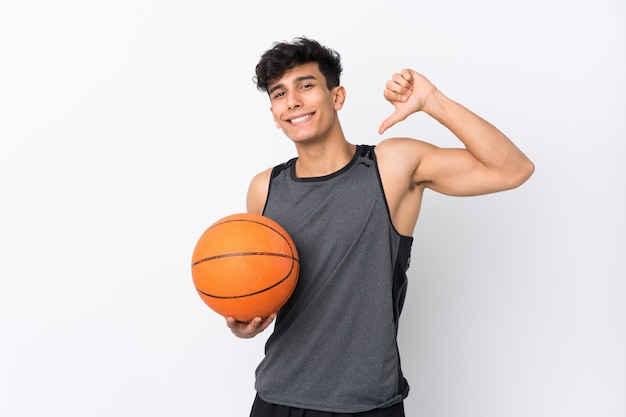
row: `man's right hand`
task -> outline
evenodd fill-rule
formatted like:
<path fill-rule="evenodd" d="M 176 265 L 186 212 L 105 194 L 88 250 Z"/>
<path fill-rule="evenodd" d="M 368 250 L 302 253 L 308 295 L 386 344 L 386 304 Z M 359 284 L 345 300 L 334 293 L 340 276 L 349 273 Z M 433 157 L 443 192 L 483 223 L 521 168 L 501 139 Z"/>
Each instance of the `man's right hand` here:
<path fill-rule="evenodd" d="M 226 320 L 227 327 L 231 329 L 232 333 L 239 338 L 252 338 L 266 329 L 276 317 L 276 313 L 264 318 L 257 317 L 249 321 L 238 321 L 233 317 L 227 317 Z"/>

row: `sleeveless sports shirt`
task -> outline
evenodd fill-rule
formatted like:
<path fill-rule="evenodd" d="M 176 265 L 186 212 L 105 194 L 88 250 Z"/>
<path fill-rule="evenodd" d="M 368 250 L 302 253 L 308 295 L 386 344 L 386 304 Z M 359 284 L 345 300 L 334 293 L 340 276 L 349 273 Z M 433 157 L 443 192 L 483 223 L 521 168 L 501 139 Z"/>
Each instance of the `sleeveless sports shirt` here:
<path fill-rule="evenodd" d="M 351 162 L 342 169 L 327 176 L 312 178 L 297 178 L 295 174 L 295 158 L 273 169 L 264 215 L 275 220 L 285 228 L 295 242 L 301 262 L 300 278 L 293 294 L 276 319 L 274 331 L 267 341 L 264 358 L 257 368 L 255 388 L 262 399 L 267 402 L 294 407 L 339 413 L 355 413 L 388 406 L 401 401 L 408 393 L 408 385 L 402 374 L 396 339 L 399 317 L 404 300 L 412 238 L 398 234 L 392 225 L 378 170 L 373 146 L 359 145 Z"/>

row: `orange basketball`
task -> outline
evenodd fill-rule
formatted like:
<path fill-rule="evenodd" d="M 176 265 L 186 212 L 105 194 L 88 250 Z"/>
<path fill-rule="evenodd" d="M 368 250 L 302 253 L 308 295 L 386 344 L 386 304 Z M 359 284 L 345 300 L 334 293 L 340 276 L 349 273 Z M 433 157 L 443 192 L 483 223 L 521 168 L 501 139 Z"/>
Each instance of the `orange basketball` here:
<path fill-rule="evenodd" d="M 288 234 L 278 223 L 267 217 L 256 214 L 241 213 L 227 216 L 213 223 L 200 237 L 193 252 L 192 261 L 192 276 L 195 287 L 202 300 L 213 310 L 224 317 L 232 316 L 241 321 L 246 321 L 256 317 L 265 317 L 279 310 L 291 295 L 296 285 L 300 267 L 298 255 L 294 242 Z"/>

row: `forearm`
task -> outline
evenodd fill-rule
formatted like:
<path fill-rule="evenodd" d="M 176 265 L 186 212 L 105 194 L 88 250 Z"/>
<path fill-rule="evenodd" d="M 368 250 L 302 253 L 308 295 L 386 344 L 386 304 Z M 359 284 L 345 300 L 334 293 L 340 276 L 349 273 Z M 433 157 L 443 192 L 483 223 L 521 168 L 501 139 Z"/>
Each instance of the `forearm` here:
<path fill-rule="evenodd" d="M 517 167 L 521 165 L 526 165 L 530 163 L 528 159 L 515 145 L 511 140 L 498 129 L 490 123 L 460 104 L 450 99 L 438 91 L 429 97 L 422 110 L 451 131 L 464 145 L 467 150 L 480 162 L 489 169 L 497 170 Z"/>

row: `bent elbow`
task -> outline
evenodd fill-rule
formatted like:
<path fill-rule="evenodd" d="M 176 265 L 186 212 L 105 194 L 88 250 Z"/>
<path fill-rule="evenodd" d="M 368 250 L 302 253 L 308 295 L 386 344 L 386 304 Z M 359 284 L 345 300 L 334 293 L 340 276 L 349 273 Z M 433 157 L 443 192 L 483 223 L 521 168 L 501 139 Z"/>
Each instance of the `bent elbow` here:
<path fill-rule="evenodd" d="M 511 188 L 516 188 L 520 186 L 526 182 L 533 174 L 535 170 L 535 166 L 533 162 L 528 159 L 524 159 L 526 160 L 520 164 L 516 170 L 512 180 Z"/>
<path fill-rule="evenodd" d="M 535 170 L 535 166 L 533 162 L 529 159 L 526 159 L 526 162 L 524 166 L 524 174 L 522 183 L 527 181 L 533 174 Z"/>

